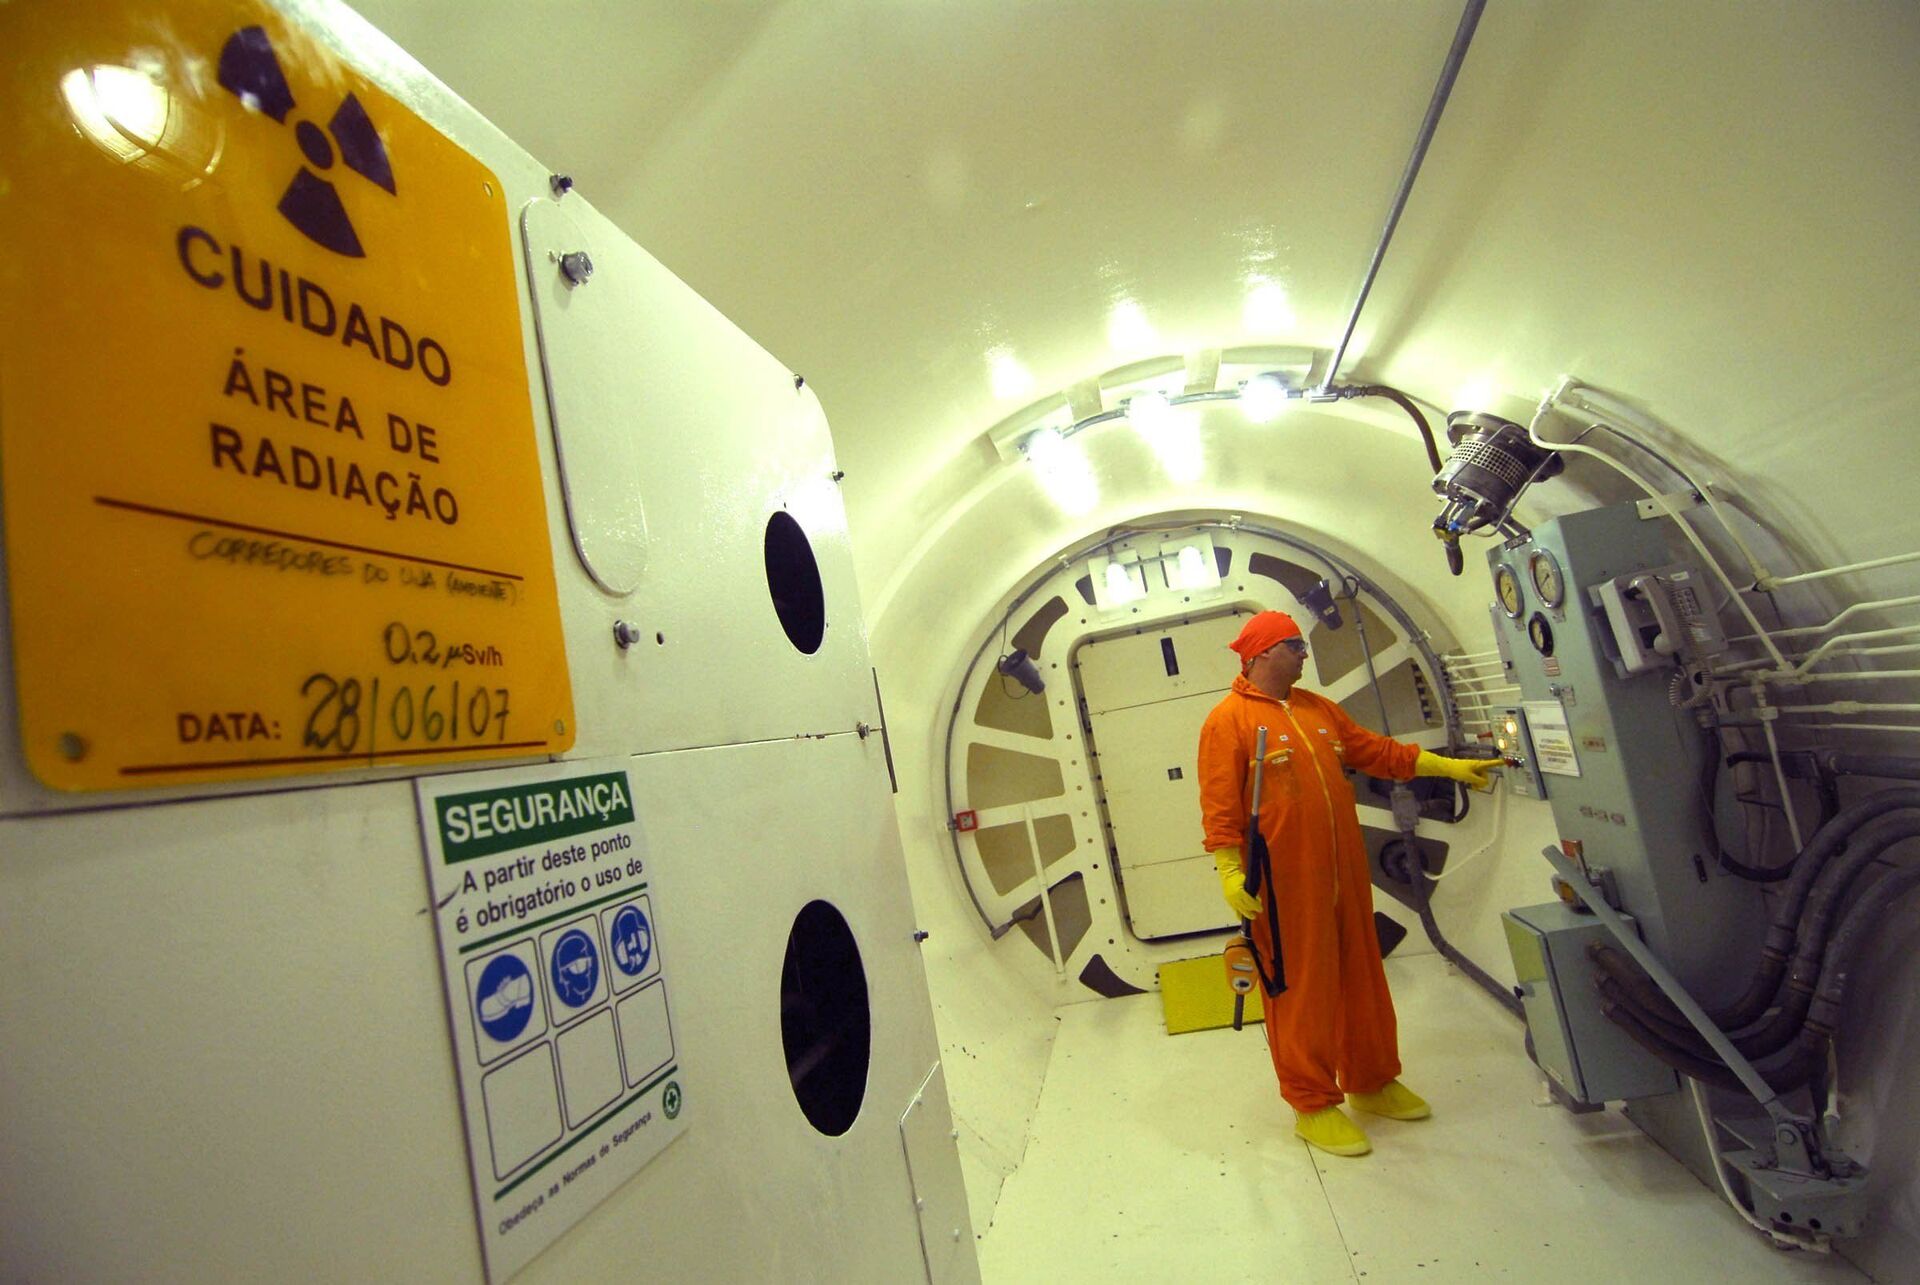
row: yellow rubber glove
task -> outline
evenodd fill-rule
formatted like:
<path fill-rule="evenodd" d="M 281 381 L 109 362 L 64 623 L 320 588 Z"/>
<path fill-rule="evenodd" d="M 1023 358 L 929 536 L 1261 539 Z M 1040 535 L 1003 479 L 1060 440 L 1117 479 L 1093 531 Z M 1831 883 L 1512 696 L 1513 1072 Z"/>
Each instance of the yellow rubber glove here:
<path fill-rule="evenodd" d="M 1225 901 L 1240 918 L 1249 920 L 1257 917 L 1263 912 L 1259 901 L 1246 891 L 1244 874 L 1241 868 L 1239 850 L 1234 847 L 1212 852 Z"/>
<path fill-rule="evenodd" d="M 1498 760 L 1486 759 L 1463 759 L 1443 757 L 1421 749 L 1415 767 L 1415 777 L 1444 777 L 1458 781 L 1472 788 L 1485 790 L 1490 787 L 1489 771 L 1500 765 Z"/>

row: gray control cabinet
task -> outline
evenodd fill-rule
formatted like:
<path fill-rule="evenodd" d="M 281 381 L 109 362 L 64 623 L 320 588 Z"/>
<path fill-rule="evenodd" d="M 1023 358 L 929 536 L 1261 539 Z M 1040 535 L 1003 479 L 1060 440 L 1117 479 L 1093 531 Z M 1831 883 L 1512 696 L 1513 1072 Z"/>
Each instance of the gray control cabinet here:
<path fill-rule="evenodd" d="M 1507 603 L 1496 601 L 1493 618 L 1509 680 L 1519 686 L 1528 740 L 1527 767 L 1551 804 L 1559 836 L 1577 843 L 1586 865 L 1610 869 L 1625 912 L 1634 916 L 1646 941 L 1698 999 L 1710 1006 L 1731 1001 L 1743 981 L 1743 969 L 1764 929 L 1763 903 L 1758 888 L 1723 871 L 1704 840 L 1699 786 L 1704 750 L 1702 731 L 1693 715 L 1670 701 L 1669 683 L 1680 671 L 1672 665 L 1622 676 L 1614 656 L 1613 632 L 1589 589 L 1646 569 L 1670 568 L 1678 557 L 1671 522 L 1642 520 L 1633 502 L 1558 517 L 1535 528 L 1530 538 L 1488 551 L 1498 599 L 1502 573 L 1511 578 Z"/>
<path fill-rule="evenodd" d="M 1558 901 L 1504 912 L 1503 922 L 1536 1061 L 1549 1077 L 1577 1102 L 1596 1104 L 1668 1093 L 1678 1087 L 1674 1072 L 1637 1045 L 1625 1032 L 1601 1013 L 1587 946 L 1610 939 L 1606 928 L 1590 914 L 1583 914 Z"/>

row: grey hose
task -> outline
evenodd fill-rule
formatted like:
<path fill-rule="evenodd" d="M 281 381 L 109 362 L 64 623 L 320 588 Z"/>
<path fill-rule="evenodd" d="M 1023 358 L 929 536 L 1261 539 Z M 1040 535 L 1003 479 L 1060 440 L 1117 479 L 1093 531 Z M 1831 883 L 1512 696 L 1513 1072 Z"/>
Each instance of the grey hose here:
<path fill-rule="evenodd" d="M 1888 817 L 1864 826 L 1854 842 L 1822 873 L 1806 903 L 1793 948 L 1790 968 L 1768 956 L 1754 982 L 1756 990 L 1763 978 L 1771 978 L 1769 1001 L 1772 1011 L 1742 1030 L 1715 1018 L 1731 1034 L 1734 1045 L 1745 1057 L 1759 1059 L 1776 1053 L 1794 1039 L 1804 1022 L 1827 959 L 1828 931 L 1839 906 L 1847 900 L 1862 871 L 1893 844 L 1920 836 L 1920 818 Z M 1700 1056 L 1713 1056 L 1709 1047 L 1651 982 L 1640 982 L 1610 946 L 1597 946 L 1588 953 L 1620 988 L 1615 1000 L 1658 1034 L 1666 1033 L 1670 1043 Z M 1786 972 L 1786 986 L 1779 986 L 1782 971 Z"/>

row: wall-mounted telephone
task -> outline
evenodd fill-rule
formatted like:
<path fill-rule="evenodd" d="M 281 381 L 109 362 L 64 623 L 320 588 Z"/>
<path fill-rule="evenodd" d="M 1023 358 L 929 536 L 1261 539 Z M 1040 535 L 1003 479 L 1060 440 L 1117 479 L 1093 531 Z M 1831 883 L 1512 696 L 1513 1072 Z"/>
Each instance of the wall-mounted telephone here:
<path fill-rule="evenodd" d="M 1705 584 L 1695 571 L 1683 563 L 1623 575 L 1588 588 L 1589 598 L 1599 609 L 1609 628 L 1603 632 L 1604 648 L 1622 678 L 1682 661 L 1695 663 L 1725 651 L 1728 644 L 1715 612 L 1703 594 Z"/>

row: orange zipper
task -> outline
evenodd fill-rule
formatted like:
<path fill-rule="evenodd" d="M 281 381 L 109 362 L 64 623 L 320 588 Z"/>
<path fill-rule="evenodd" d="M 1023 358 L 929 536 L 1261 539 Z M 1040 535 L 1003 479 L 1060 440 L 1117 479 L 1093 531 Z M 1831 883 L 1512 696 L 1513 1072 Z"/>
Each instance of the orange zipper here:
<path fill-rule="evenodd" d="M 1330 841 L 1329 856 L 1333 882 L 1333 904 L 1338 905 L 1340 889 L 1337 855 L 1337 826 L 1334 816 L 1330 790 L 1321 764 L 1311 742 L 1306 739 L 1299 725 L 1292 715 L 1290 706 L 1283 700 L 1278 702 L 1300 742 L 1307 746 L 1309 759 L 1313 764 L 1322 790 L 1330 825 Z"/>

